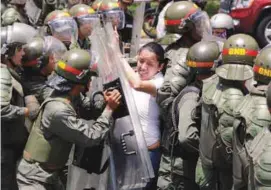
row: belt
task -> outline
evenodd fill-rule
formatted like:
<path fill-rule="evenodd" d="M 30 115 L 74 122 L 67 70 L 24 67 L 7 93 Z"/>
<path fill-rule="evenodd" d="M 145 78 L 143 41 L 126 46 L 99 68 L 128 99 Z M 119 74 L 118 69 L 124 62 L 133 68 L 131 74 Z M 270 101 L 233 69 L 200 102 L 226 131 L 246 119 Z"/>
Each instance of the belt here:
<path fill-rule="evenodd" d="M 60 166 L 56 166 L 55 164 L 43 163 L 36 161 L 35 160 L 31 158 L 30 154 L 28 152 L 24 151 L 23 154 L 23 156 L 24 160 L 25 160 L 30 163 L 38 163 L 41 168 L 48 171 L 53 171 L 57 170 L 61 168 Z"/>
<path fill-rule="evenodd" d="M 159 141 L 155 143 L 149 146 L 148 145 L 148 150 L 154 150 L 159 148 L 160 146 L 160 141 Z"/>

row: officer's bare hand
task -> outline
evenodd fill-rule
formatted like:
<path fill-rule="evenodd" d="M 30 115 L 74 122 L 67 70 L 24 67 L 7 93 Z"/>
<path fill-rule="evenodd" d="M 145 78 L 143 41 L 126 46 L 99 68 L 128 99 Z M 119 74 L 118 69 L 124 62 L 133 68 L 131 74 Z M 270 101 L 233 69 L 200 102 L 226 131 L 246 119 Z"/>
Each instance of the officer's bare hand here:
<path fill-rule="evenodd" d="M 112 91 L 105 91 L 104 94 L 105 101 L 107 102 L 106 108 L 111 110 L 113 111 L 119 106 L 121 98 L 121 95 L 119 91 L 118 90 L 114 90 Z"/>

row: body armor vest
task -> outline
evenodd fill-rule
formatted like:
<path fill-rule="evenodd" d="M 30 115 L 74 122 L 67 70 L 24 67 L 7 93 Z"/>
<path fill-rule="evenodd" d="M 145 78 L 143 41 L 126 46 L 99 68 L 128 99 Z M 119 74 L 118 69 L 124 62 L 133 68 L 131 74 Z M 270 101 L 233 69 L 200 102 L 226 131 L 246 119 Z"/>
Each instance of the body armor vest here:
<path fill-rule="evenodd" d="M 181 146 L 180 141 L 179 143 L 178 138 L 179 130 L 178 132 L 179 114 L 179 110 L 187 99 L 185 99 L 183 98 L 185 94 L 190 93 L 200 94 L 200 89 L 196 88 L 198 87 L 191 86 L 187 86 L 180 92 L 178 96 L 174 99 L 171 112 L 172 114 L 171 119 L 172 117 L 172 128 L 169 129 L 170 133 L 169 139 L 170 147 L 174 149 L 173 154 L 174 155 L 180 157 L 181 157 L 184 159 L 189 159 L 189 156 L 193 156 L 184 150 Z"/>
<path fill-rule="evenodd" d="M 169 77 L 170 77 L 170 81 L 171 93 L 173 97 L 176 97 L 181 91 L 188 83 L 187 79 L 189 75 L 189 68 L 186 64 L 186 57 L 189 49 L 187 48 L 180 48 L 172 54 L 172 63 L 176 63 L 170 66 L 172 66 L 172 72 Z"/>
<path fill-rule="evenodd" d="M 72 143 L 66 141 L 54 135 L 52 137 L 46 138 L 45 134 L 44 129 L 41 124 L 42 117 L 44 109 L 46 104 L 53 101 L 56 101 L 64 103 L 67 107 L 70 107 L 73 111 L 74 109 L 73 108 L 65 99 L 61 98 L 52 98 L 48 99 L 41 105 L 38 117 L 36 121 L 34 123 L 26 145 L 24 152 L 24 157 L 26 160 L 35 162 L 44 163 L 48 164 L 52 166 L 57 166 L 57 168 L 61 168 L 62 167 L 66 164 L 72 145 Z"/>
<path fill-rule="evenodd" d="M 233 126 L 234 120 L 233 111 L 243 98 L 243 94 L 241 90 L 219 83 L 218 77 L 216 75 L 204 81 L 202 98 L 203 102 L 202 111 L 201 134 L 200 141 L 200 154 L 203 164 L 210 167 L 214 167 L 222 169 L 227 169 L 231 168 L 232 154 L 232 140 Z"/>
<path fill-rule="evenodd" d="M 251 143 L 251 147 L 245 147 L 247 148 L 250 159 L 249 174 L 249 185 L 248 183 L 249 188 L 247 189 L 256 190 L 267 190 L 271 188 L 271 140 L 270 125 L 269 127 L 265 127 L 254 139 Z"/>
<path fill-rule="evenodd" d="M 161 141 L 161 145 L 164 151 L 169 152 L 172 142 L 171 142 L 174 129 L 173 127 L 172 120 L 172 103 L 177 95 L 179 94 L 186 85 L 187 83 L 187 77 L 185 78 L 184 76 L 188 76 L 188 70 L 186 70 L 187 67 L 185 62 L 186 60 L 186 56 L 188 52 L 188 48 L 178 48 L 177 50 L 175 49 L 170 50 L 166 53 L 166 57 L 171 60 L 172 65 L 170 69 L 167 69 L 166 75 L 165 76 L 165 80 L 164 84 L 168 82 L 168 86 L 170 89 L 170 96 L 167 89 L 163 89 L 160 91 L 162 91 L 157 98 L 158 100 L 156 101 L 160 102 L 160 106 L 162 111 L 164 110 L 163 117 L 163 121 L 166 123 L 163 123 L 164 130 L 162 134 Z M 164 90 L 165 92 L 165 97 L 161 94 Z M 159 100 L 159 99 L 163 99 L 164 100 Z"/>
<path fill-rule="evenodd" d="M 233 167 L 234 187 L 237 189 L 243 188 L 247 189 L 248 177 L 249 161 L 248 156 L 245 149 L 244 143 L 246 142 L 246 146 L 250 146 L 251 142 L 255 137 L 263 128 L 268 126 L 271 122 L 271 117 L 268 110 L 266 102 L 265 93 L 256 89 L 254 89 L 251 93 L 247 95 L 237 108 L 235 111 L 235 115 L 239 118 L 239 122 L 237 121 L 234 127 L 233 152 Z"/>

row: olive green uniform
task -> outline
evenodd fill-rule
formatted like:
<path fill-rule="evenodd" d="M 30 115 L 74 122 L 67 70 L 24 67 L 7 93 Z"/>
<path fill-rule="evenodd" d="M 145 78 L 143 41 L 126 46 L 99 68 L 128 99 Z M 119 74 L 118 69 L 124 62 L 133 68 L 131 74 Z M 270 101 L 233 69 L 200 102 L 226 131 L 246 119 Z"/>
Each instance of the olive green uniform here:
<path fill-rule="evenodd" d="M 251 37 L 244 34 L 237 34 L 230 37 L 224 44 L 222 54 L 222 65 L 216 68 L 216 75 L 215 75 L 208 79 L 204 80 L 202 100 L 202 115 L 200 139 L 200 158 L 197 169 L 197 182 L 200 186 L 201 189 L 213 190 L 214 189 L 231 190 L 233 184 L 232 169 L 233 136 L 234 126 L 236 125 L 235 114 L 236 107 L 244 100 L 244 95 L 248 93 L 248 91 L 243 82 L 247 81 L 253 77 L 252 65 L 254 60 L 258 53 L 258 43 Z M 243 53 L 239 53 L 240 49 Z"/>
<path fill-rule="evenodd" d="M 234 188 L 238 190 L 248 189 L 249 161 L 249 155 L 247 154 L 246 147 L 250 147 L 253 140 L 262 130 L 264 127 L 268 127 L 271 122 L 271 118 L 268 110 L 265 95 L 265 91 L 262 87 L 254 88 L 244 99 L 236 109 L 235 112 L 235 117 L 238 118 L 234 127 L 233 140 L 233 170 Z"/>
<path fill-rule="evenodd" d="M 90 50 L 91 48 L 91 43 L 89 39 L 87 38 L 83 40 L 78 39 L 78 44 L 81 49 Z"/>
<path fill-rule="evenodd" d="M 232 149 L 232 137 L 234 117 L 233 111 L 236 107 L 243 99 L 243 92 L 239 89 L 235 87 L 234 82 L 225 81 L 221 82 L 218 76 L 214 74 L 211 78 L 204 80 L 202 100 L 203 101 L 202 110 L 200 145 L 200 157 L 197 168 L 197 182 L 200 186 L 201 189 L 216 189 L 217 187 L 224 190 L 232 188 Z"/>
<path fill-rule="evenodd" d="M 236 110 L 236 124 L 234 132 L 233 151 L 233 155 L 234 189 L 253 189 L 270 188 L 271 181 L 270 178 L 270 174 L 268 165 L 271 161 L 269 155 L 271 150 L 267 147 L 271 144 L 267 139 L 270 133 L 269 129 L 271 122 L 271 118 L 265 96 L 268 94 L 267 88 L 271 78 L 269 74 L 271 63 L 271 47 L 267 47 L 262 50 L 256 58 L 253 68 L 254 74 L 254 79 L 258 84 L 251 84 L 250 93 L 238 107 Z"/>
<path fill-rule="evenodd" d="M 35 95 L 35 96 L 40 104 L 48 97 L 52 94 L 53 90 L 53 89 L 46 85 L 47 77 L 40 75 L 42 74 L 36 73 L 36 74 L 32 72 L 28 73 L 24 73 L 23 81 L 25 90 L 27 94 L 31 95 Z"/>
<path fill-rule="evenodd" d="M 18 168 L 17 178 L 18 184 L 21 189 L 27 189 L 31 188 L 36 189 L 58 189 L 59 187 L 58 170 L 65 166 L 73 143 L 77 144 L 81 146 L 88 147 L 99 145 L 106 136 L 109 128 L 110 113 L 104 111 L 103 113 L 92 126 L 88 126 L 83 120 L 79 119 L 74 109 L 78 106 L 72 101 L 70 105 L 61 99 L 57 98 L 58 99 L 50 99 L 44 102 L 41 109 L 38 117 L 33 127 L 24 152 L 24 157 L 21 161 Z M 59 154 L 61 151 L 61 157 Z"/>
<path fill-rule="evenodd" d="M 83 147 L 88 147 L 100 145 L 106 137 L 109 129 L 109 122 L 111 115 L 111 111 L 104 110 L 102 114 L 93 124 L 87 124 L 81 119 L 79 119 L 78 108 L 81 104 L 79 91 L 77 96 L 68 95 L 75 86 L 67 86 L 62 82 L 80 84 L 83 86 L 90 80 L 89 65 L 91 58 L 87 51 L 79 49 L 67 51 L 62 57 L 62 60 L 58 61 L 55 68 L 55 75 L 47 82 L 55 89 L 60 89 L 54 91 L 50 98 L 46 99 L 41 106 L 38 116 L 32 127 L 27 143 L 24 150 L 23 158 L 19 164 L 18 168 L 17 179 L 18 184 L 21 189 L 64 189 L 60 186 L 59 173 L 68 161 L 73 143 Z M 62 91 L 62 88 L 67 89 Z"/>
<path fill-rule="evenodd" d="M 24 100 L 24 96 L 22 87 L 20 83 L 15 78 L 20 77 L 12 70 L 7 68 L 5 65 L 1 64 L 0 71 L 1 95 L 0 99 L 1 107 L 1 171 L 1 189 L 6 190 L 14 190 L 18 189 L 16 182 L 16 162 L 20 159 L 25 144 L 28 136 L 27 130 L 24 124 L 25 115 Z"/>
<path fill-rule="evenodd" d="M 179 157 L 174 157 L 170 155 L 170 147 L 168 138 L 171 134 L 172 130 L 171 111 L 171 106 L 174 99 L 178 94 L 187 84 L 187 78 L 189 74 L 189 69 L 186 65 L 186 55 L 188 51 L 187 45 L 179 41 L 179 44 L 170 45 L 172 49 L 169 46 L 166 56 L 169 59 L 163 85 L 157 92 L 157 101 L 160 107 L 162 118 L 164 122 L 163 123 L 164 130 L 162 135 L 161 144 L 163 152 L 161 159 L 160 166 L 159 170 L 157 186 L 161 189 L 165 189 L 172 185 L 170 183 L 179 184 L 182 180 L 178 179 L 183 175 L 183 160 Z M 173 161 L 171 164 L 171 160 Z"/>

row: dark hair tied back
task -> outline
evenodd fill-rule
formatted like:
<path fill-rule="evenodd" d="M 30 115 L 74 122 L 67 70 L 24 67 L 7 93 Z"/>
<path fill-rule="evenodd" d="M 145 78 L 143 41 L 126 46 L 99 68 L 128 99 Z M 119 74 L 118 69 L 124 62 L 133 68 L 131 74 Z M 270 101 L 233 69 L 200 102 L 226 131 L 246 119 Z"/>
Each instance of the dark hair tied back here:
<path fill-rule="evenodd" d="M 144 45 L 139 49 L 138 54 L 139 54 L 144 50 L 146 49 L 155 54 L 159 63 L 160 64 L 161 64 L 165 63 L 165 59 L 164 56 L 165 52 L 162 46 L 159 44 L 155 42 L 151 42 L 149 43 L 148 43 Z"/>

